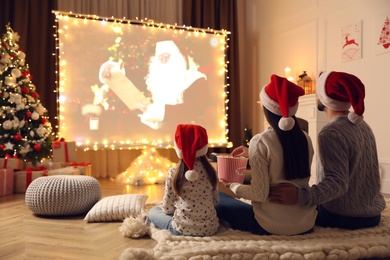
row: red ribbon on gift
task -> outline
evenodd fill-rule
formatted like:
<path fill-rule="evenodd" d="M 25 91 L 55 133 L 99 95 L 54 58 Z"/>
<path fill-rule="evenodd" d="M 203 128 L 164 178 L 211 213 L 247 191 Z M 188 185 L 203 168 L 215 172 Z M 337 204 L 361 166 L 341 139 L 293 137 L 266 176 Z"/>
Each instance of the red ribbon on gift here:
<path fill-rule="evenodd" d="M 12 157 L 8 154 L 6 154 L 4 158 L 3 168 L 5 168 L 3 169 L 7 168 L 7 163 L 9 158 L 10 158 Z"/>
<path fill-rule="evenodd" d="M 32 172 L 35 171 L 43 171 L 43 176 L 48 176 L 48 172 L 45 168 L 44 166 L 40 166 L 35 168 L 31 167 L 27 168 L 26 171 L 26 190 L 31 183 L 32 181 Z"/>
<path fill-rule="evenodd" d="M 79 162 L 71 162 L 70 165 L 71 166 L 75 167 L 80 166 L 86 166 L 91 164 L 89 163 L 81 162 L 77 163 Z"/>
<path fill-rule="evenodd" d="M 53 146 L 53 148 L 57 149 L 61 147 L 61 143 L 63 142 L 64 143 L 65 155 L 65 161 L 67 162 L 69 161 L 68 148 L 67 143 L 64 138 L 61 138 L 61 139 L 54 141 Z"/>

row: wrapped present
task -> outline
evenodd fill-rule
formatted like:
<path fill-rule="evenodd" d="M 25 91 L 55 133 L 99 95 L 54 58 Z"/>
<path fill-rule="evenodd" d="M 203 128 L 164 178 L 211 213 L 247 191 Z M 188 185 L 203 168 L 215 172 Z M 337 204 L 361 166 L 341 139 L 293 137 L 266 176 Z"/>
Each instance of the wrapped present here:
<path fill-rule="evenodd" d="M 67 166 L 67 163 L 65 162 L 54 162 L 50 160 L 44 160 L 42 163 L 42 164 L 46 169 L 51 170 L 63 168 Z"/>
<path fill-rule="evenodd" d="M 42 167 L 39 167 L 35 168 L 29 168 L 25 170 L 21 171 L 15 171 L 14 176 L 14 193 L 25 193 L 28 187 L 31 183 L 34 180 L 40 177 L 44 176 L 48 176 L 48 171 Z"/>
<path fill-rule="evenodd" d="M 3 169 L 9 168 L 7 169 L 22 170 L 24 169 L 24 165 L 23 160 L 22 160 L 18 158 L 14 158 L 7 154 L 4 158 L 0 158 L 0 168 L 5 168 Z"/>
<path fill-rule="evenodd" d="M 0 169 L 0 196 L 12 195 L 14 190 L 14 169 Z"/>
<path fill-rule="evenodd" d="M 67 166 L 67 163 L 65 162 L 54 162 L 48 159 L 45 159 L 41 161 L 43 162 L 39 162 L 33 165 L 33 163 L 31 162 L 25 162 L 25 164 L 24 169 L 31 168 L 43 167 L 44 169 L 49 170 L 58 169 L 63 168 Z"/>
<path fill-rule="evenodd" d="M 59 139 L 61 140 L 57 140 L 53 142 L 52 146 L 53 156 L 52 161 L 55 162 L 67 162 L 76 161 L 76 143 L 74 142 L 66 142 L 64 138 Z"/>
<path fill-rule="evenodd" d="M 68 165 L 78 169 L 80 170 L 80 174 L 83 175 L 92 176 L 91 165 L 90 163 L 80 162 L 72 162 L 68 164 Z"/>
<path fill-rule="evenodd" d="M 48 174 L 49 176 L 56 175 L 80 175 L 80 170 L 76 168 L 71 166 L 67 166 L 67 167 L 56 169 L 48 170 Z"/>

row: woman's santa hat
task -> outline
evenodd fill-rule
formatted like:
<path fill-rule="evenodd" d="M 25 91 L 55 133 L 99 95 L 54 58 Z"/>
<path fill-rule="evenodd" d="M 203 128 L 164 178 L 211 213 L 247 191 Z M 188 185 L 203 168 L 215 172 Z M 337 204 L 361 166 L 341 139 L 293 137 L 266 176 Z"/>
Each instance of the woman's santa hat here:
<path fill-rule="evenodd" d="M 260 93 L 260 99 L 263 106 L 273 113 L 282 117 L 279 121 L 278 125 L 281 130 L 287 131 L 291 130 L 295 124 L 295 120 L 291 116 L 295 115 L 297 111 L 298 107 L 298 97 L 304 95 L 303 88 L 289 81 L 285 78 L 273 74 L 271 77 L 271 81 L 268 85 L 264 86 Z"/>
<path fill-rule="evenodd" d="M 190 181 L 195 181 L 198 177 L 198 173 L 194 169 L 194 163 L 196 158 L 207 154 L 208 148 L 208 138 L 207 131 L 202 127 L 198 125 L 192 124 L 179 124 L 176 129 L 175 136 L 175 150 L 179 158 L 182 159 L 187 166 L 189 170 L 185 174 L 186 179 Z"/>
<path fill-rule="evenodd" d="M 353 111 L 348 114 L 348 119 L 353 123 L 357 124 L 363 121 L 365 90 L 364 84 L 354 75 L 342 72 L 324 72 L 319 76 L 317 87 L 317 94 L 318 98 L 323 105 L 335 111 L 342 111 L 349 110 L 352 104 Z"/>

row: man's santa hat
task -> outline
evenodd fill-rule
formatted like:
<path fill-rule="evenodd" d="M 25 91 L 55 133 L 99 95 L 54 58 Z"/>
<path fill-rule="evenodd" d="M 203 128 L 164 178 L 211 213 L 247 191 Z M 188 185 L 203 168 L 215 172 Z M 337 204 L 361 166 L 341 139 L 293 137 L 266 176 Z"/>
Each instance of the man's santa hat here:
<path fill-rule="evenodd" d="M 208 138 L 207 131 L 202 127 L 198 125 L 190 124 L 179 124 L 176 129 L 175 136 L 175 150 L 179 158 L 182 159 L 187 166 L 189 170 L 185 174 L 186 179 L 190 181 L 195 181 L 198 177 L 198 173 L 194 169 L 194 163 L 196 158 L 207 154 L 208 148 Z"/>
<path fill-rule="evenodd" d="M 287 131 L 291 130 L 295 124 L 295 120 L 291 116 L 295 115 L 297 111 L 298 107 L 298 97 L 304 95 L 303 88 L 289 81 L 285 78 L 273 74 L 271 77 L 271 82 L 267 85 L 263 87 L 260 93 L 260 99 L 263 106 L 273 113 L 282 117 L 279 121 L 278 125 L 281 130 Z"/>
<path fill-rule="evenodd" d="M 342 111 L 349 110 L 352 104 L 353 111 L 348 114 L 348 119 L 353 123 L 357 124 L 363 121 L 364 105 L 365 91 L 365 87 L 361 80 L 354 75 L 342 72 L 324 72 L 319 76 L 317 87 L 317 94 L 318 98 L 323 105 L 335 111 Z"/>

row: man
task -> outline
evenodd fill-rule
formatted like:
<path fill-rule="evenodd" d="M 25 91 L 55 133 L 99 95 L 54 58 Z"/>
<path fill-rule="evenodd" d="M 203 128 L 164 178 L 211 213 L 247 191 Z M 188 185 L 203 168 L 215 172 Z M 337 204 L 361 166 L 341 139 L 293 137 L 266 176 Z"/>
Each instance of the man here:
<path fill-rule="evenodd" d="M 271 202 L 288 205 L 297 204 L 308 206 L 317 205 L 318 216 L 316 221 L 316 225 L 327 227 L 334 227 L 348 229 L 355 229 L 371 227 L 379 224 L 382 212 L 386 205 L 383 197 L 380 192 L 380 184 L 379 167 L 375 137 L 369 125 L 363 120 L 365 89 L 364 85 L 356 76 L 341 72 L 324 72 L 319 77 L 317 87 L 317 97 L 318 109 L 325 112 L 330 121 L 320 132 L 318 136 L 319 154 L 318 183 L 309 188 L 297 188 L 289 184 L 281 184 L 271 188 L 269 198 Z M 353 111 L 349 111 L 352 104 Z"/>

